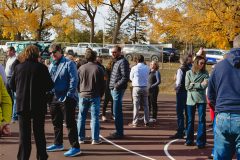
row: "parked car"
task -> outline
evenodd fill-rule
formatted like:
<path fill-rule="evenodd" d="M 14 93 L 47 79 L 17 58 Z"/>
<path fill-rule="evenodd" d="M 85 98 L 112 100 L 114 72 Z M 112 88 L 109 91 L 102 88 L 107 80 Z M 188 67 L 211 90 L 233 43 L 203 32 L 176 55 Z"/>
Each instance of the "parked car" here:
<path fill-rule="evenodd" d="M 156 46 L 157 48 L 161 50 L 166 51 L 164 55 L 166 57 L 163 59 L 167 59 L 167 62 L 178 62 L 180 58 L 180 56 L 179 51 L 175 48 L 168 48 L 160 46 Z"/>
<path fill-rule="evenodd" d="M 7 42 L 5 45 L 8 47 L 12 46 L 12 48 L 13 46 L 18 54 L 19 54 L 23 52 L 25 48 L 29 45 L 35 45 L 39 48 L 40 54 L 41 55 L 43 59 L 47 59 L 51 56 L 50 55 L 48 51 L 49 45 L 50 47 L 51 42 L 39 41 L 19 41 L 17 42 Z"/>
<path fill-rule="evenodd" d="M 122 50 L 123 54 L 129 61 L 133 60 L 133 57 L 138 54 L 140 54 L 144 56 L 146 60 L 157 61 L 163 61 L 163 62 L 167 61 L 166 57 L 164 55 L 162 58 L 162 55 L 169 54 L 168 52 L 159 50 L 159 49 L 153 46 L 149 45 L 125 45 Z"/>
<path fill-rule="evenodd" d="M 205 53 L 206 51 L 206 56 L 207 62 L 205 63 L 210 64 L 216 64 L 218 61 L 223 59 L 223 55 L 229 52 L 227 51 L 229 50 L 214 49 L 204 49 Z"/>
<path fill-rule="evenodd" d="M 98 56 L 110 56 L 109 53 L 109 49 L 107 48 L 105 48 L 100 45 L 96 43 L 78 43 L 78 45 L 76 46 L 66 46 L 65 51 L 66 52 L 70 51 L 69 50 L 73 51 L 74 54 L 80 56 L 84 56 L 85 54 L 85 52 L 87 48 L 91 48 L 92 50 L 96 51 Z"/>

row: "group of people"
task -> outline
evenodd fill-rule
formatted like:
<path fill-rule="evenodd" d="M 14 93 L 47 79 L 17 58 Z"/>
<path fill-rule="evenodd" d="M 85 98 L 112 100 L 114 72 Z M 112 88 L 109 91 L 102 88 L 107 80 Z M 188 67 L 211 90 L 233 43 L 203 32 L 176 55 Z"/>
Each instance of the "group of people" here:
<path fill-rule="evenodd" d="M 204 49 L 201 48 L 196 57 L 192 58 L 192 54 L 180 59 L 181 65 L 176 74 L 176 83 L 175 87 L 176 93 L 176 102 L 177 124 L 177 133 L 169 138 L 175 139 L 179 138 L 182 139 L 186 135 L 185 146 L 194 146 L 194 130 L 195 116 L 196 108 L 198 111 L 198 127 L 197 131 L 196 144 L 199 149 L 206 148 L 206 107 L 207 105 L 215 112 L 213 120 L 214 144 L 213 150 L 209 158 L 220 160 L 231 160 L 236 153 L 237 159 L 240 159 L 240 124 L 238 123 L 240 119 L 240 89 L 238 83 L 240 79 L 240 50 L 237 46 L 224 56 L 225 57 L 214 66 L 209 78 L 209 74 L 206 70 L 206 56 L 204 53 Z M 184 119 L 184 113 L 185 111 L 185 118 Z M 185 121 L 187 125 L 184 125 Z"/>
<path fill-rule="evenodd" d="M 106 121 L 106 108 L 109 101 L 112 101 L 112 115 L 114 122 L 116 131 L 109 135 L 108 139 L 120 139 L 124 138 L 124 132 L 122 104 L 123 95 L 128 86 L 128 82 L 132 81 L 133 118 L 129 126 L 134 127 L 138 127 L 140 118 L 139 113 L 141 106 L 144 111 L 144 124 L 147 128 L 151 122 L 156 122 L 158 109 L 157 100 L 161 78 L 157 62 L 153 61 L 147 67 L 143 55 L 138 55 L 134 58 L 135 64 L 131 69 L 129 63 L 121 54 L 121 46 L 114 46 L 111 51 L 113 59 L 109 63 L 106 68 L 101 64 L 101 59 L 98 59 L 95 51 L 87 49 L 85 55 L 85 61 L 78 65 L 72 60 L 64 56 L 60 44 L 53 44 L 48 48 L 52 58 L 52 62 L 48 67 L 40 62 L 39 51 L 37 47 L 32 45 L 27 47 L 20 55 L 16 56 L 13 46 L 8 49 L 9 58 L 6 65 L 4 81 L 4 75 L 0 76 L 0 98 L 1 102 L 0 113 L 0 134 L 8 134 L 11 115 L 13 120 L 18 120 L 19 124 L 19 149 L 17 157 L 20 160 L 24 160 L 29 159 L 31 151 L 31 129 L 33 126 L 33 132 L 37 148 L 37 159 L 45 160 L 49 158 L 47 152 L 60 151 L 64 150 L 63 137 L 63 120 L 68 130 L 68 137 L 71 147 L 68 151 L 64 153 L 64 156 L 71 157 L 81 154 L 80 144 L 86 143 L 85 126 L 88 111 L 90 108 L 91 116 L 91 134 L 92 140 L 91 144 L 96 145 L 101 143 L 100 134 L 100 124 L 99 119 L 101 99 L 105 93 L 102 120 Z M 208 86 L 208 95 L 209 102 L 216 112 L 214 130 L 214 159 L 231 159 L 236 149 L 238 159 L 240 159 L 239 146 L 240 142 L 239 137 L 240 133 L 239 122 L 240 89 L 237 84 L 240 79 L 240 49 L 232 49 L 225 60 L 217 64 L 210 77 L 206 69 L 206 57 L 202 54 L 197 55 L 192 62 L 192 56 L 189 55 L 180 59 L 181 65 L 176 74 L 176 95 L 177 133 L 169 138 L 182 138 L 186 135 L 186 146 L 194 146 L 194 133 L 195 113 L 197 108 L 199 118 L 196 144 L 199 149 L 205 148 L 206 144 L 206 107 L 207 103 L 206 92 Z M 48 105 L 54 129 L 54 144 L 46 146 L 45 132 L 44 129 L 45 117 Z M 75 114 L 77 105 L 79 107 L 78 120 L 76 123 Z M 185 112 L 186 122 L 184 122 L 184 110 Z M 202 49 L 201 53 L 205 53 Z"/>
<path fill-rule="evenodd" d="M 92 145 L 101 144 L 100 133 L 100 127 L 99 118 L 101 100 L 105 92 L 105 100 L 103 110 L 103 118 L 105 115 L 108 101 L 112 101 L 112 115 L 115 123 L 116 131 L 109 135 L 108 139 L 122 139 L 124 135 L 123 121 L 122 100 L 124 93 L 128 86 L 129 78 L 133 81 L 133 93 L 134 109 L 133 124 L 137 124 L 138 111 L 143 98 L 144 102 L 143 104 L 145 114 L 144 122 L 147 127 L 149 124 L 149 117 L 148 98 L 153 107 L 153 117 L 157 119 L 157 104 L 158 86 L 160 83 L 160 74 L 158 70 L 158 66 L 156 62 L 152 62 L 150 68 L 145 64 L 143 56 L 136 57 L 136 66 L 130 72 L 129 63 L 121 53 L 121 47 L 115 45 L 112 49 L 112 56 L 113 58 L 106 68 L 101 64 L 101 59 L 97 58 L 96 52 L 90 49 L 86 50 L 84 62 L 79 65 L 71 59 L 63 55 L 61 45 L 57 44 L 52 44 L 49 48 L 52 60 L 49 66 L 41 63 L 38 48 L 33 45 L 26 47 L 23 53 L 16 56 L 14 48 L 10 47 L 8 51 L 9 58 L 7 62 L 6 69 L 9 73 L 6 80 L 6 89 L 3 80 L 2 83 L 2 97 L 7 97 L 6 108 L 4 105 L 5 102 L 2 98 L 1 105 L 3 119 L 1 116 L 1 132 L 8 131 L 7 127 L 10 122 L 11 116 L 13 121 L 18 120 L 19 126 L 19 150 L 16 158 L 25 160 L 29 159 L 31 151 L 31 135 L 32 129 L 35 138 L 37 149 L 37 159 L 43 160 L 48 158 L 47 152 L 60 151 L 64 150 L 63 137 L 63 120 L 68 130 L 68 137 L 71 147 L 68 151 L 64 153 L 64 156 L 71 157 L 81 154 L 80 144 L 86 143 L 85 126 L 88 111 L 90 108 L 91 114 Z M 54 143 L 46 147 L 45 130 L 44 132 L 45 117 L 48 105 L 54 129 Z M 78 120 L 76 123 L 75 114 L 77 105 L 79 107 Z M 152 96 L 148 96 L 147 88 L 151 89 Z M 144 72 L 145 76 L 142 80 L 141 74 Z M 151 84 L 148 83 L 148 78 L 150 78 Z M 142 65 L 145 70 L 140 70 Z M 145 92 L 142 96 L 142 88 Z M 13 105 L 13 112 L 12 111 L 12 103 Z"/>

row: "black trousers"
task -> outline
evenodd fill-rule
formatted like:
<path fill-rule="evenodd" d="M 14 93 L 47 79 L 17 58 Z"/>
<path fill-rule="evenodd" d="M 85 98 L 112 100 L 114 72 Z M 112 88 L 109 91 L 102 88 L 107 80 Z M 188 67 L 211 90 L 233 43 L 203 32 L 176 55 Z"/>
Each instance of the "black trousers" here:
<path fill-rule="evenodd" d="M 11 77 L 8 77 L 7 80 L 6 88 L 10 97 L 11 97 L 12 103 L 12 105 L 14 101 L 13 96 L 14 93 L 10 86 Z"/>
<path fill-rule="evenodd" d="M 105 93 L 104 101 L 102 111 L 102 115 L 105 116 L 106 114 L 106 109 L 108 105 L 109 102 L 111 102 L 111 113 L 113 117 L 113 100 L 110 92 L 110 88 L 109 90 L 106 90 Z"/>
<path fill-rule="evenodd" d="M 31 123 L 33 127 L 33 132 L 37 150 L 37 154 L 36 159 L 39 160 L 47 160 L 48 158 L 48 156 L 46 150 L 46 143 L 44 127 L 45 120 L 45 116 L 44 114 L 40 115 L 35 116 L 32 118 L 29 116 L 23 116 L 19 115 L 19 148 L 17 158 L 19 160 L 29 160 L 31 152 Z"/>
<path fill-rule="evenodd" d="M 157 99 L 159 91 L 159 88 L 157 87 L 150 89 L 149 94 L 148 101 L 149 99 L 149 113 L 150 117 L 155 118 L 153 119 L 157 119 L 158 106 L 157 105 Z"/>
<path fill-rule="evenodd" d="M 54 133 L 55 137 L 54 144 L 58 145 L 62 145 L 63 143 L 63 120 L 65 120 L 66 126 L 68 130 L 68 138 L 70 143 L 73 148 L 80 148 L 78 140 L 77 127 L 75 117 L 75 110 L 77 103 L 74 99 L 70 99 L 72 100 L 67 100 L 64 102 L 54 102 L 50 104 L 50 111 L 54 128 Z"/>

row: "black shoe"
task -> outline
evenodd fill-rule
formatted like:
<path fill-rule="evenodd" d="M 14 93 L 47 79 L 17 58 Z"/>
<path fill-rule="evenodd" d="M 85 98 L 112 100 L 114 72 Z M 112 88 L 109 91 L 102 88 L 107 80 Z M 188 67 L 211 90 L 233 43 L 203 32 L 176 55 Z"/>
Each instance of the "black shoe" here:
<path fill-rule="evenodd" d="M 109 139 L 123 139 L 124 137 L 124 135 L 119 135 L 116 133 L 112 133 L 106 138 Z"/>
<path fill-rule="evenodd" d="M 205 144 L 204 146 L 197 146 L 198 149 L 204 149 L 205 148 Z"/>
<path fill-rule="evenodd" d="M 171 139 L 183 139 L 184 137 L 184 135 L 181 135 L 177 133 L 175 135 L 168 137 Z"/>
<path fill-rule="evenodd" d="M 209 157 L 208 155 L 208 159 L 214 159 L 214 158 L 212 153 Z"/>
<path fill-rule="evenodd" d="M 194 143 L 192 142 L 190 143 L 185 143 L 186 146 L 194 146 Z"/>
<path fill-rule="evenodd" d="M 149 123 L 147 123 L 143 126 L 147 127 L 150 127 Z"/>

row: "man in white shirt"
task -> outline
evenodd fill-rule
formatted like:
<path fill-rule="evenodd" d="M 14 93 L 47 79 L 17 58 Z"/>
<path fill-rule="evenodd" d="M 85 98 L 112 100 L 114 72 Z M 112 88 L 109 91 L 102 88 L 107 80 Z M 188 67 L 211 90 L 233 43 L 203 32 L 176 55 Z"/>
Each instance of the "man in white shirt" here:
<path fill-rule="evenodd" d="M 14 62 L 16 59 L 16 55 L 15 48 L 13 47 L 8 47 L 7 53 L 8 59 L 6 63 L 5 70 L 6 75 L 7 79 L 7 82 L 6 87 L 9 94 L 12 100 L 13 107 L 12 120 L 15 121 L 19 118 L 17 118 L 15 103 L 14 105 L 14 93 L 11 88 L 10 85 L 10 81 L 13 74 L 13 70 L 12 66 Z"/>
<path fill-rule="evenodd" d="M 145 126 L 149 126 L 149 117 L 148 98 L 148 80 L 149 72 L 150 70 L 148 66 L 144 64 L 144 57 L 141 55 L 137 55 L 136 58 L 137 65 L 133 66 L 130 73 L 130 79 L 132 82 L 133 89 L 132 93 L 133 99 L 133 119 L 132 123 L 129 124 L 129 126 L 136 127 L 138 126 L 138 118 L 139 114 L 140 104 L 142 104 L 144 108 L 144 122 Z"/>

